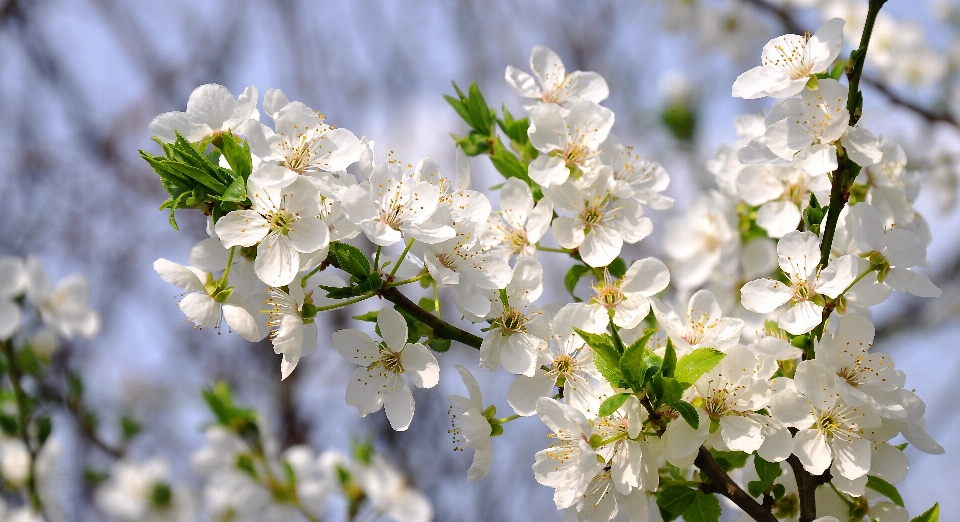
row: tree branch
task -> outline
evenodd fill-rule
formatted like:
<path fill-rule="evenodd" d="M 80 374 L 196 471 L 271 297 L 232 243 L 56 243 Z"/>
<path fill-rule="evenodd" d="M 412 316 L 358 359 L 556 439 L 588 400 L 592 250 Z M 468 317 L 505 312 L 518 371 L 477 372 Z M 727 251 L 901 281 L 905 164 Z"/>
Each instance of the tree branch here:
<path fill-rule="evenodd" d="M 728 475 L 705 447 L 701 446 L 694 463 L 712 482 L 711 487 L 707 488 L 726 497 L 736 504 L 739 508 L 758 522 L 777 522 L 777 518 L 772 513 L 771 509 L 760 504 L 735 482 Z"/>
<path fill-rule="evenodd" d="M 453 340 L 480 350 L 482 338 L 452 325 L 433 315 L 420 307 L 400 292 L 397 287 L 389 287 L 381 290 L 380 295 L 428 326 L 430 326 L 439 337 Z"/>
<path fill-rule="evenodd" d="M 803 466 L 795 454 L 790 456 L 787 460 L 793 471 L 795 476 L 799 492 L 800 512 L 799 522 L 812 522 L 817 518 L 815 493 L 816 489 L 819 485 L 826 484 L 832 480 L 832 476 L 829 469 L 821 475 L 817 476 L 810 474 Z"/>

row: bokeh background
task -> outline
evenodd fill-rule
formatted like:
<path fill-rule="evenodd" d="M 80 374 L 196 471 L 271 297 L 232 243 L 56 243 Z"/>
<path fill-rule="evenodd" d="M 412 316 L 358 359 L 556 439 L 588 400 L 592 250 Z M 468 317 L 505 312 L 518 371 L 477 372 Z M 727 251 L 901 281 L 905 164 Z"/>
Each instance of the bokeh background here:
<path fill-rule="evenodd" d="M 166 196 L 154 174 L 136 153 L 139 148 L 157 152 L 146 126 L 160 112 L 184 109 L 188 95 L 199 84 L 216 82 L 239 94 L 245 86 L 274 87 L 326 114 L 329 122 L 375 140 L 378 160 L 388 152 L 411 164 L 428 155 L 452 173 L 455 153 L 450 132 L 466 134 L 466 126 L 441 97 L 452 92 L 451 79 L 463 87 L 477 81 L 490 104 L 522 113 L 521 101 L 502 81 L 506 65 L 526 70 L 531 47 L 543 44 L 557 51 L 569 70 L 595 70 L 607 79 L 620 140 L 665 166 L 673 179 L 668 194 L 677 200 L 674 210 L 654 213 L 655 234 L 624 251 L 627 259 L 659 254 L 666 222 L 714 182 L 703 166 L 721 144 L 735 141 L 734 116 L 768 109 L 771 100 L 732 100 L 729 87 L 738 74 L 758 63 L 762 44 L 790 28 L 813 31 L 825 17 L 817 2 L 713 0 L 579 1 L 246 1 L 0 0 L 0 255 L 37 255 L 55 278 L 81 272 L 93 282 L 93 304 L 103 315 L 103 330 L 96 339 L 62 345 L 56 363 L 83 376 L 91 409 L 99 415 L 97 435 L 108 442 L 120 439 L 119 418 L 126 414 L 143 424 L 143 432 L 126 450 L 133 459 L 164 455 L 183 479 L 193 481 L 187 456 L 202 445 L 201 428 L 210 420 L 199 393 L 218 378 L 233 385 L 238 400 L 264 411 L 279 443 L 348 450 L 352 438 L 370 437 L 434 503 L 437 520 L 560 521 L 550 490 L 535 483 L 530 468 L 534 453 L 546 445 L 545 430 L 537 419 L 515 421 L 495 443 L 492 473 L 478 485 L 465 483 L 470 454 L 454 453 L 447 431 L 447 394 L 465 393 L 454 364 L 476 368 L 477 352 L 461 345 L 441 356 L 441 383 L 436 389 L 416 392 L 417 411 L 409 432 L 393 433 L 381 412 L 362 419 L 342 400 L 350 366 L 331 349 L 328 336 L 365 308 L 324 315 L 318 352 L 302 361 L 289 380 L 279 381 L 279 359 L 267 341 L 251 345 L 235 336 L 192 329 L 176 306 L 175 288 L 162 282 L 150 266 L 160 256 L 185 263 L 191 244 L 205 237 L 202 215 L 180 212 L 178 233 L 157 208 Z M 891 0 L 883 10 L 899 22 L 879 44 L 897 47 L 920 41 L 899 64 L 900 75 L 869 65 L 864 125 L 903 144 L 914 167 L 924 170 L 927 182 L 917 205 L 934 230 L 926 273 L 945 291 L 941 299 L 920 301 L 897 294 L 877 311 L 878 349 L 891 353 L 927 406 L 928 431 L 948 450 L 945 456 L 928 456 L 907 448 L 913 470 L 899 487 L 913 515 L 939 501 L 947 518 L 960 511 L 960 497 L 954 493 L 960 445 L 960 341 L 960 215 L 955 208 L 960 129 L 951 115 L 960 113 L 955 71 L 960 61 L 957 6 L 951 1 Z M 61 487 L 69 521 L 100 520 L 81 472 L 106 469 L 112 458 L 93 444 L 74 414 L 65 409 L 55 417 L 55 432 L 65 447 Z M 508 411 L 505 398 L 511 375 L 476 371 L 487 400 Z M 567 302 L 559 283 L 567 262 L 558 256 L 541 258 L 553 277 L 544 302 Z M 476 188 L 486 188 L 498 182 L 485 157 L 471 159 Z M 854 7 L 867 0 L 826 3 Z M 334 505 L 329 520 L 343 518 Z"/>

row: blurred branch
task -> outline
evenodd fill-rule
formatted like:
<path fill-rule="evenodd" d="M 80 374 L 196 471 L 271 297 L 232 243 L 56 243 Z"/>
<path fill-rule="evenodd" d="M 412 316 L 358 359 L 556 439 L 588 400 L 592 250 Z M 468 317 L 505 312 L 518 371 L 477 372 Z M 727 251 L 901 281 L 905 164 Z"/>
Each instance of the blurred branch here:
<path fill-rule="evenodd" d="M 121 446 L 115 446 L 103 440 L 96 431 L 89 412 L 81 401 L 69 399 L 61 392 L 52 386 L 44 383 L 40 385 L 39 393 L 46 399 L 59 404 L 72 415 L 75 419 L 82 435 L 90 442 L 107 454 L 114 458 L 119 459 L 124 457 L 125 452 L 125 448 Z"/>

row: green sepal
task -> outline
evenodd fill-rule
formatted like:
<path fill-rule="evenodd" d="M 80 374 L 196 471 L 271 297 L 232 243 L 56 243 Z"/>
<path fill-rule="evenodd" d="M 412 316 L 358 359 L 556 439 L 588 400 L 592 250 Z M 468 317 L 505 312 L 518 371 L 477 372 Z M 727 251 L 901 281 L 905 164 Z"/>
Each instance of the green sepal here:
<path fill-rule="evenodd" d="M 374 311 L 370 311 L 360 315 L 354 316 L 353 315 L 353 319 L 361 321 L 370 322 L 376 323 L 378 317 L 379 311 L 375 310 Z"/>

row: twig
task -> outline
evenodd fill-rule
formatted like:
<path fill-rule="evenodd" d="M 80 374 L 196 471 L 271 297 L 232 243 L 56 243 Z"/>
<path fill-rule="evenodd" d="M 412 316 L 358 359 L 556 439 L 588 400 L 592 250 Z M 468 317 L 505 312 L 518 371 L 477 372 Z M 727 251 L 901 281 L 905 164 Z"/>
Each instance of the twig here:
<path fill-rule="evenodd" d="M 772 514 L 772 510 L 759 503 L 745 491 L 734 481 L 728 475 L 705 447 L 701 446 L 694 463 L 713 483 L 700 488 L 709 493 L 718 493 L 728 498 L 753 519 L 759 522 L 777 522 L 777 518 Z"/>

